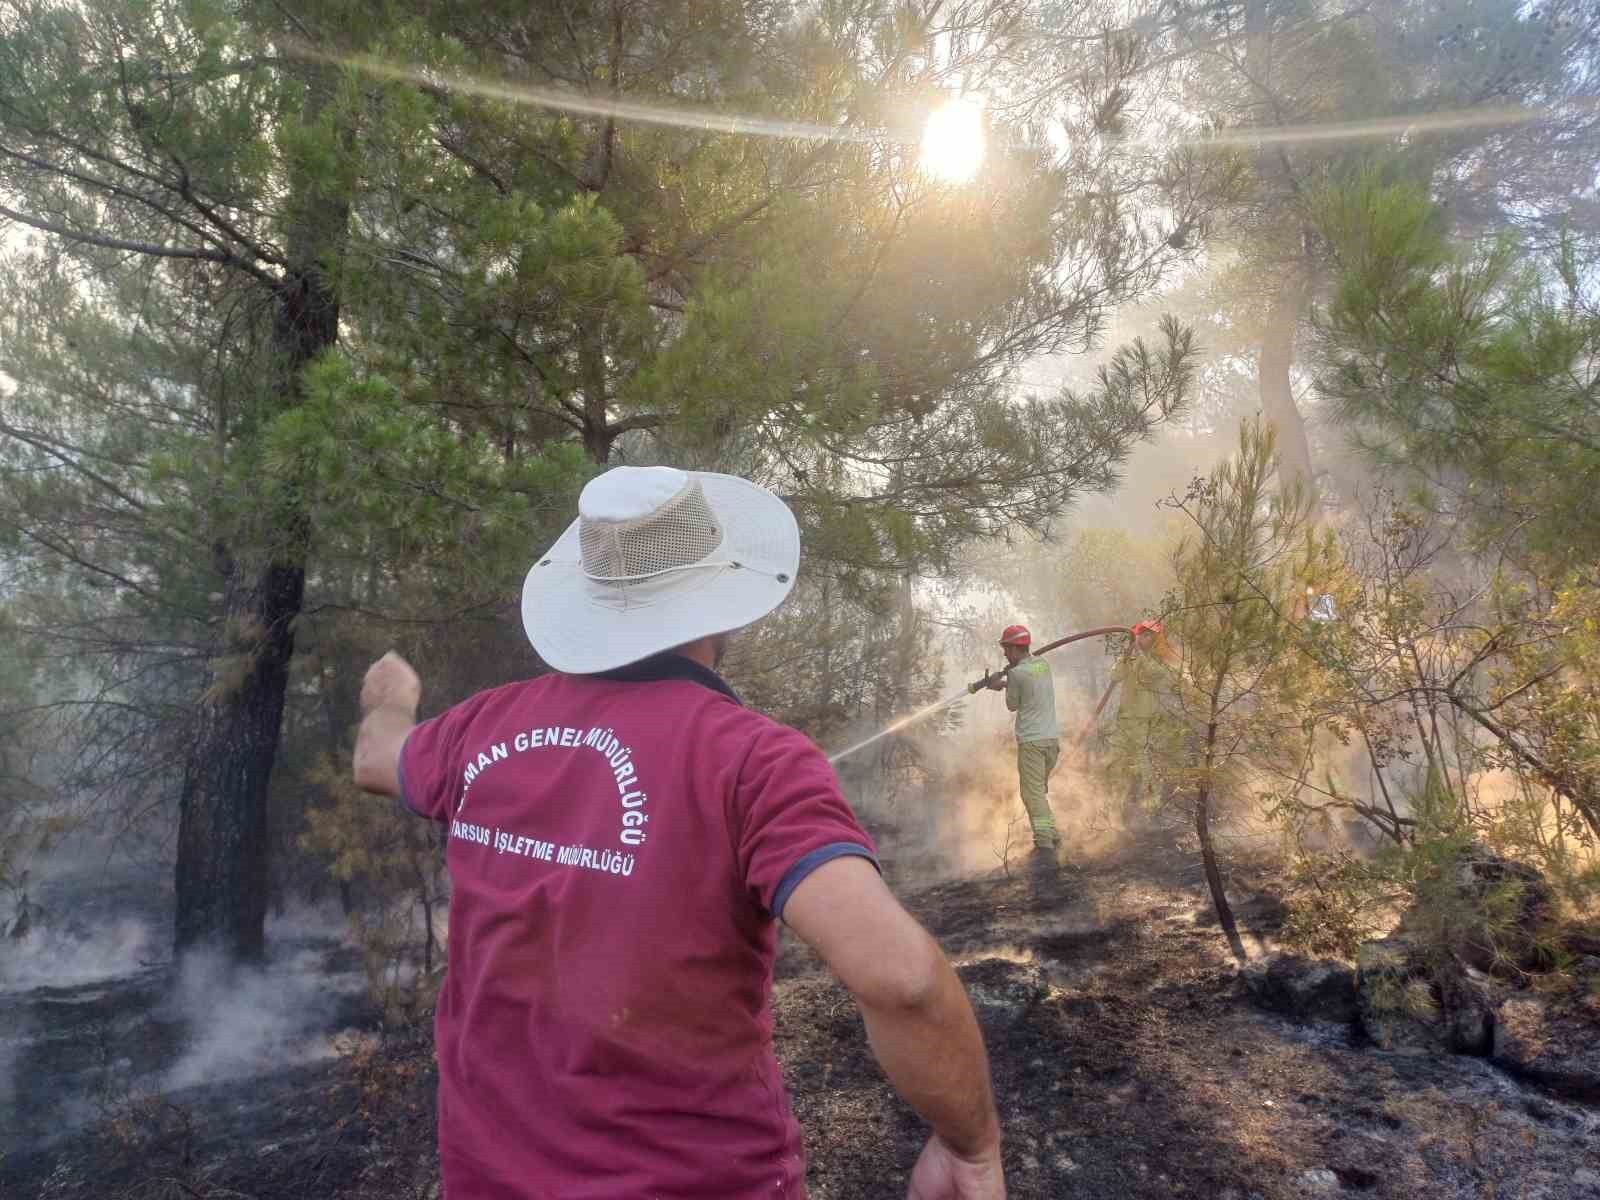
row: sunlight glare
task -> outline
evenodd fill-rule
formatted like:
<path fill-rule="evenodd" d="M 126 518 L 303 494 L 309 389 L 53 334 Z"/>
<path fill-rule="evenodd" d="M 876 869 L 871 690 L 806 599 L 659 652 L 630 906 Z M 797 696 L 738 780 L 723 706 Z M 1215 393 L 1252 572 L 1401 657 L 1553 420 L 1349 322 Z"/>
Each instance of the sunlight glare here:
<path fill-rule="evenodd" d="M 923 171 L 944 183 L 963 184 L 974 178 L 984 158 L 985 142 L 981 107 L 971 98 L 955 96 L 929 115 L 921 145 L 920 165 Z"/>

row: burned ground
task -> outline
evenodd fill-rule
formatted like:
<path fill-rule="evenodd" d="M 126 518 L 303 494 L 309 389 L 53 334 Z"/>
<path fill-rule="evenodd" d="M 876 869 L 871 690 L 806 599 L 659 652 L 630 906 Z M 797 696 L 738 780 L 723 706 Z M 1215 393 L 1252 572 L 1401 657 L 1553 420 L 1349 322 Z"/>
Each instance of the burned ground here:
<path fill-rule="evenodd" d="M 1344 1025 L 1296 1026 L 1255 1009 L 1213 921 L 1193 860 L 1154 835 L 1109 853 L 1043 887 L 1016 871 L 901 891 L 958 964 L 984 1028 L 1005 1125 L 1008 1176 L 1013 1197 L 1193 1197 L 1276 1200 L 1322 1195 L 1423 1200 L 1600 1198 L 1600 1111 L 1559 1100 L 1473 1059 L 1384 1054 L 1359 1044 Z M 177 1106 L 116 1137 L 80 1135 L 45 1150 L 11 1156 L 0 1169 L 0 1193 L 8 1197 L 226 1196 L 424 1198 L 433 1193 L 429 1054 L 426 1037 L 371 1045 L 344 1061 L 266 1076 L 232 1089 L 172 1097 Z M 777 1043 L 807 1140 L 813 1200 L 900 1197 L 925 1131 L 880 1078 L 852 1002 L 802 946 L 789 944 L 780 959 L 776 991 Z M 1250 949 L 1260 949 L 1281 914 L 1270 875 L 1238 866 L 1230 881 Z"/>
<path fill-rule="evenodd" d="M 1600 1197 L 1600 1112 L 1556 1101 L 1512 1081 L 1477 1059 L 1386 1055 L 1361 1046 L 1345 1026 L 1299 1027 L 1253 1009 L 1188 858 L 1155 839 L 1132 844 L 1066 876 L 1054 895 L 1003 874 L 942 885 L 909 896 L 911 906 L 957 961 L 983 1025 L 1005 1127 L 1007 1179 L 1018 1197 L 1226 1197 L 1277 1200 L 1310 1195 L 1422 1198 Z M 880 1080 L 867 1053 L 854 1012 L 801 949 L 786 955 L 778 998 L 779 1043 L 808 1139 L 813 1200 L 893 1195 L 921 1147 L 924 1131 Z M 1256 949 L 1282 916 L 1269 876 L 1239 868 L 1232 881 L 1247 944 Z"/>

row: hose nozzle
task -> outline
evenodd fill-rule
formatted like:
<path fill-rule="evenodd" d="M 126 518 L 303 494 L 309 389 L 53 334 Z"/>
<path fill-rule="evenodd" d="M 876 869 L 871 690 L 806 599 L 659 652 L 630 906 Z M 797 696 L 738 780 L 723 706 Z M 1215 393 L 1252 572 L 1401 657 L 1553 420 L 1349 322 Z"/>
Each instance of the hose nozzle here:
<path fill-rule="evenodd" d="M 974 694 L 978 691 L 989 687 L 997 680 L 1005 677 L 1006 672 L 1003 670 L 999 672 L 987 674 L 982 678 L 967 685 L 968 694 Z"/>

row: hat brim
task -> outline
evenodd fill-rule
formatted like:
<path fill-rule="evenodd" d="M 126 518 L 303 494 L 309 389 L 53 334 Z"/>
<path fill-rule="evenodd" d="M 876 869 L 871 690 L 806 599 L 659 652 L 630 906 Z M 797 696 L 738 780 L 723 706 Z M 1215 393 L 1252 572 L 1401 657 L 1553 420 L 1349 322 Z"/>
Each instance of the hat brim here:
<path fill-rule="evenodd" d="M 539 657 L 553 669 L 570 674 L 593 674 L 622 667 L 700 638 L 741 628 L 776 610 L 793 590 L 801 550 L 798 526 L 789 508 L 775 494 L 736 476 L 692 471 L 723 528 L 723 541 L 711 558 L 741 564 L 688 569 L 621 590 L 591 581 L 581 568 L 578 526 L 576 519 L 527 573 L 521 598 L 524 629 Z"/>

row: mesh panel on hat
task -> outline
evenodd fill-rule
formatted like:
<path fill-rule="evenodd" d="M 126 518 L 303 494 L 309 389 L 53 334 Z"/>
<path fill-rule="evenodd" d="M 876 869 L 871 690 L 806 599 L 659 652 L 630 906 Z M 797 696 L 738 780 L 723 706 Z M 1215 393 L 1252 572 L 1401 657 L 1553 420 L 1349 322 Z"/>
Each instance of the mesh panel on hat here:
<path fill-rule="evenodd" d="M 679 495 L 649 514 L 631 521 L 599 522 L 584 520 L 579 521 L 580 552 L 583 570 L 592 577 L 607 579 L 648 576 L 667 570 L 689 566 L 702 560 L 721 544 L 723 533 L 698 481 L 692 479 Z"/>

